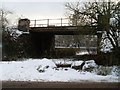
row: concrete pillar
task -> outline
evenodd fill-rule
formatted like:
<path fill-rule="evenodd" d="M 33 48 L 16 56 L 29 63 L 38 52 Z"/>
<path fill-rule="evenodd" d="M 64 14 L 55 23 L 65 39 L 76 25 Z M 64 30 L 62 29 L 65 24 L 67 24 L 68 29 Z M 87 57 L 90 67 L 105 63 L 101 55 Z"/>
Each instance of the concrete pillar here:
<path fill-rule="evenodd" d="M 20 19 L 18 23 L 18 30 L 25 32 L 28 32 L 29 31 L 30 21 L 29 19 Z"/>
<path fill-rule="evenodd" d="M 102 33 L 99 32 L 97 35 L 97 54 L 101 53 L 100 52 L 101 47 L 100 46 L 102 45 L 100 45 L 102 37 Z"/>

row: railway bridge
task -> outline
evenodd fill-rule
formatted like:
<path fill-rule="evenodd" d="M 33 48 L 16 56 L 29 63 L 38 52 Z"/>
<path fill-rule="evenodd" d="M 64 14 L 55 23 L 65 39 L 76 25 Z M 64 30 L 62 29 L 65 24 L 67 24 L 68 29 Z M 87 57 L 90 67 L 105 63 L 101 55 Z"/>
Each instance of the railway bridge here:
<path fill-rule="evenodd" d="M 29 31 L 31 36 L 32 36 L 32 39 L 37 48 L 39 54 L 40 52 L 41 54 L 45 52 L 50 53 L 53 51 L 54 51 L 55 47 L 55 35 L 97 35 L 97 40 L 98 46 L 99 48 L 99 44 L 101 36 L 101 31 L 97 31 L 96 27 L 85 26 L 73 25 L 69 23 L 69 19 L 65 18 L 62 18 L 58 19 L 47 19 L 33 20 L 23 19 L 19 20 L 18 29 L 24 31 Z"/>

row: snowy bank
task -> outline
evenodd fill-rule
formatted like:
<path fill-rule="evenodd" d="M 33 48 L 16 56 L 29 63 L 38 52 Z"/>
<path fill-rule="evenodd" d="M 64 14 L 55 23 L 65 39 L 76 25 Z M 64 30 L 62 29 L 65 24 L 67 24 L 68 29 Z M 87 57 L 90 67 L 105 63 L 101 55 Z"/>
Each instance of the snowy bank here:
<path fill-rule="evenodd" d="M 0 80 L 6 81 L 10 80 L 11 81 L 34 81 L 47 82 L 49 81 L 52 82 L 54 81 L 59 82 L 57 81 L 62 82 L 81 82 L 86 81 L 93 82 L 120 82 L 120 81 L 118 81 L 118 76 L 114 75 L 113 74 L 104 76 L 100 75 L 98 75 L 95 73 L 84 71 L 78 71 L 74 69 L 70 68 L 57 68 L 56 70 L 56 66 L 54 62 L 57 61 L 57 60 L 49 59 L 43 58 L 45 59 L 28 59 L 24 61 L 12 61 L 0 62 L 0 68 L 2 68 L 2 75 L 0 75 Z M 81 64 L 82 60 L 81 62 L 75 62 L 74 64 L 78 65 Z M 40 70 L 43 70 L 43 72 L 40 72 Z M 59 61 L 59 58 L 58 60 Z"/>

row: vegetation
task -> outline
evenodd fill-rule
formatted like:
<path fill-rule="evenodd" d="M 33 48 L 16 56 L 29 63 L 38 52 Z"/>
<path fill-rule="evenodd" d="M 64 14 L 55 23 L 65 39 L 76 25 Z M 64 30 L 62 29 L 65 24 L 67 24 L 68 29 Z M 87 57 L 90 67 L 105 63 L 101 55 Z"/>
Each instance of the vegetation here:
<path fill-rule="evenodd" d="M 2 52 L 2 59 L 4 60 L 8 60 L 6 61 L 11 60 L 9 61 L 14 60 L 16 60 L 20 58 L 25 58 L 36 57 L 35 51 L 33 50 L 35 50 L 32 42 L 31 37 L 29 34 L 24 34 L 16 38 L 15 37 L 11 35 L 13 31 L 10 31 L 14 29 L 7 28 L 4 32 L 3 30 L 2 45 L 3 43 Z"/>
<path fill-rule="evenodd" d="M 97 41 L 99 42 L 97 43 L 101 42 L 98 46 L 99 52 L 102 46 L 104 47 L 102 48 L 106 47 L 106 46 L 105 42 L 108 41 L 112 46 L 112 52 L 114 52 L 115 53 L 109 54 L 111 58 L 107 58 L 108 56 L 108 54 L 104 55 L 105 53 L 104 54 L 101 52 L 99 57 L 101 57 L 101 54 L 103 58 L 102 59 L 106 60 L 106 57 L 108 62 L 107 64 L 113 64 L 114 62 L 119 63 L 119 57 L 120 51 L 118 51 L 120 48 L 119 42 L 120 40 L 119 34 L 120 28 L 120 2 L 113 2 L 109 0 L 107 3 L 105 0 L 102 1 L 98 2 L 97 1 L 93 2 L 88 2 L 84 3 L 83 7 L 80 2 L 72 3 L 72 2 L 70 3 L 66 3 L 65 6 L 69 12 L 71 12 L 69 16 L 70 17 L 70 21 L 74 24 L 78 25 L 91 26 L 97 27 L 96 30 L 101 31 L 99 35 L 97 36 L 101 39 Z"/>
<path fill-rule="evenodd" d="M 9 14 L 13 14 L 12 12 L 1 9 L 0 10 L 1 12 L 0 16 L 1 20 L 0 23 L 1 27 L 0 29 L 2 41 L 2 60 L 8 60 L 6 61 L 11 60 L 17 60 L 19 58 L 24 58 L 33 57 L 37 57 L 34 55 L 36 55 L 34 51 L 35 49 L 32 49 L 33 47 L 34 48 L 33 44 L 32 43 L 31 36 L 26 34 L 22 35 L 19 37 L 17 37 L 17 32 L 16 34 L 17 29 L 15 29 L 8 27 L 9 23 L 9 21 L 7 17 Z M 31 52 L 31 49 L 33 50 Z"/>

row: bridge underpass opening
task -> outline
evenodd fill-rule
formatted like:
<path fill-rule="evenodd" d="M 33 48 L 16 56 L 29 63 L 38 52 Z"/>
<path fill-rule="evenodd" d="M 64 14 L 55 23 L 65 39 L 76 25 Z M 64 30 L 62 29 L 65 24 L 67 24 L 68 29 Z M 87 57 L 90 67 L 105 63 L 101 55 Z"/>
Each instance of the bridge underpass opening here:
<path fill-rule="evenodd" d="M 53 50 L 54 52 L 54 43 L 55 37 L 54 39 L 54 34 L 48 33 L 40 33 L 32 32 L 31 36 L 32 36 L 33 43 L 34 43 L 36 51 L 35 49 L 36 53 L 37 51 L 38 56 L 42 57 L 45 56 L 46 57 L 50 55 Z"/>
<path fill-rule="evenodd" d="M 60 49 L 61 53 L 63 49 L 63 53 L 68 53 L 66 52 L 70 53 L 70 52 L 76 55 L 91 54 L 95 54 L 93 55 L 97 54 L 97 35 L 55 35 L 55 50 L 58 50 L 59 51 Z"/>

